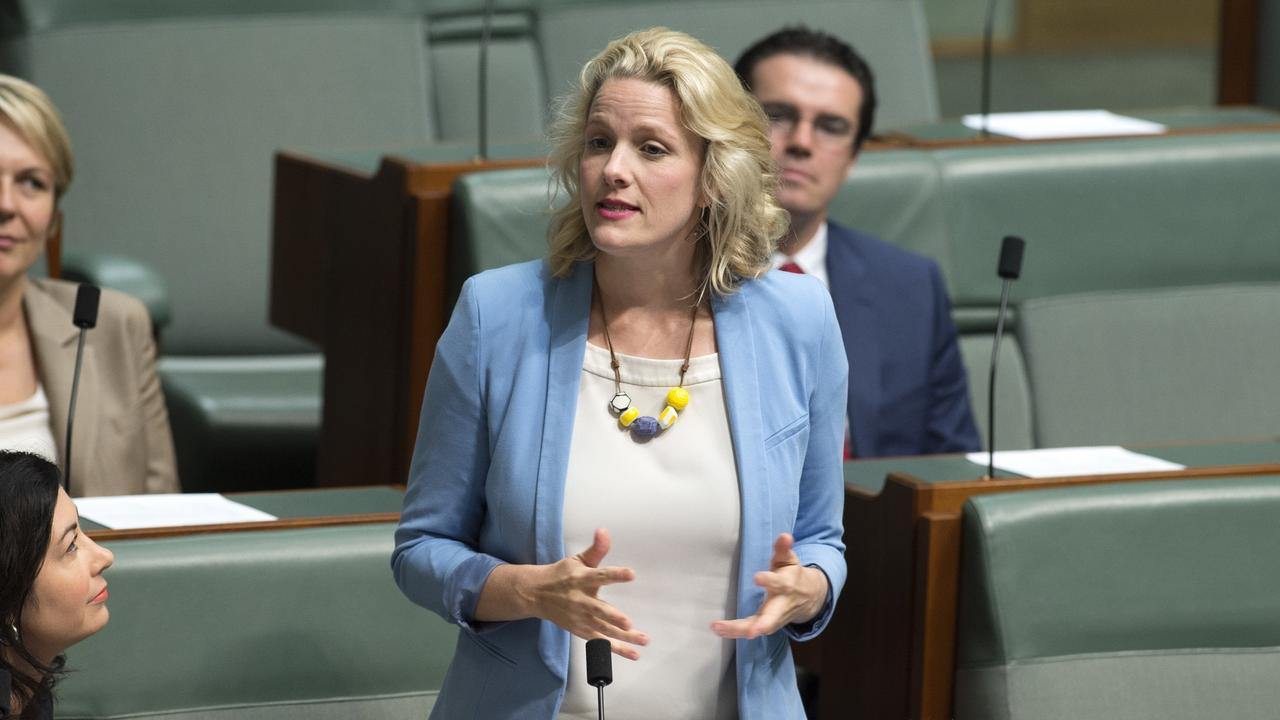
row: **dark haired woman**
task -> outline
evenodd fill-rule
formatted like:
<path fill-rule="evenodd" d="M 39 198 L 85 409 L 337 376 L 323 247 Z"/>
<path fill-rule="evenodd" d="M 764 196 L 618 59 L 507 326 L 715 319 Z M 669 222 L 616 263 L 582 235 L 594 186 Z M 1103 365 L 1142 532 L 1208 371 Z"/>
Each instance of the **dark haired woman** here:
<path fill-rule="evenodd" d="M 52 690 L 63 664 L 62 652 L 101 629 L 108 621 L 107 584 L 101 573 L 113 563 L 113 553 L 90 540 L 80 529 L 75 505 L 62 489 L 61 476 L 56 466 L 37 455 L 15 452 L 0 452 L 0 720 L 33 720 L 52 717 Z"/>

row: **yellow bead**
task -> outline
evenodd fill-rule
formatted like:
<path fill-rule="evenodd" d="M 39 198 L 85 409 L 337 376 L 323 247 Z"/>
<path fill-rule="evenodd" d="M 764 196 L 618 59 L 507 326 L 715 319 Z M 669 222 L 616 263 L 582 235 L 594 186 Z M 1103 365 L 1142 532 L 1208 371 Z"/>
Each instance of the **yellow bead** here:
<path fill-rule="evenodd" d="M 636 407 L 631 407 L 620 414 L 619 419 L 620 425 L 625 428 L 630 426 L 635 419 L 639 416 L 639 411 Z"/>
<path fill-rule="evenodd" d="M 678 411 L 685 409 L 689 401 L 689 396 L 687 391 L 681 387 L 675 387 L 670 390 L 667 395 L 667 403 L 673 408 Z"/>
<path fill-rule="evenodd" d="M 678 418 L 678 413 L 672 406 L 668 405 L 658 416 L 658 424 L 665 430 L 675 423 Z"/>

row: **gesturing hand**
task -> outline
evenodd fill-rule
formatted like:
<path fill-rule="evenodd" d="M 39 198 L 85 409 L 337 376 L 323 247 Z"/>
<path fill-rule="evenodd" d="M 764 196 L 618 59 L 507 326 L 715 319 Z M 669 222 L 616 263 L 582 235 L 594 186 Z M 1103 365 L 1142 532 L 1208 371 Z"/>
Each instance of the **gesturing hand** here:
<path fill-rule="evenodd" d="M 633 629 L 630 618 L 598 597 L 599 588 L 610 584 L 633 581 L 635 574 L 630 568 L 600 566 L 611 546 L 607 529 L 596 529 L 592 546 L 578 554 L 540 568 L 539 576 L 531 589 L 537 615 L 584 639 L 604 638 L 610 640 L 613 653 L 631 660 L 639 660 L 639 652 L 633 645 L 646 646 L 649 640 L 646 635 Z"/>
<path fill-rule="evenodd" d="M 795 541 L 789 533 L 782 533 L 775 539 L 769 571 L 755 573 L 754 582 L 766 590 L 765 599 L 755 614 L 746 618 L 713 622 L 711 626 L 715 633 L 724 638 L 742 638 L 753 639 L 762 635 L 772 634 L 788 624 L 810 620 L 821 610 L 828 592 L 828 581 L 825 574 L 816 568 L 801 566 L 798 557 L 792 548 Z"/>

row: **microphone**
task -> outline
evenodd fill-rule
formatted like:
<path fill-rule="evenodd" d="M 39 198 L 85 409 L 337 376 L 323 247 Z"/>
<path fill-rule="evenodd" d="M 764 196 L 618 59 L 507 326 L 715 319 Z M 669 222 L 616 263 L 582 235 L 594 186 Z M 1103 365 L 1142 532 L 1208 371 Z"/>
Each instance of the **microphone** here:
<path fill-rule="evenodd" d="M 980 113 L 982 118 L 981 137 L 986 138 L 990 136 L 988 125 L 988 117 L 990 113 L 990 94 L 991 62 L 995 13 L 998 0 L 989 0 L 984 29 L 983 40 Z"/>
<path fill-rule="evenodd" d="M 73 313 L 73 324 L 80 329 L 73 378 L 67 422 L 65 445 L 64 484 L 66 491 L 70 496 L 73 427 L 86 332 L 96 326 L 101 291 L 98 287 L 90 284 L 80 284 L 78 288 Z"/>
<path fill-rule="evenodd" d="M 494 0 L 486 0 L 483 13 L 481 38 L 479 46 L 478 85 L 478 161 L 488 161 L 488 105 L 487 101 L 488 55 L 491 33 Z"/>
<path fill-rule="evenodd" d="M 1013 281 L 1019 279 L 1025 245 L 1025 241 L 1021 238 L 1007 235 L 1002 242 L 997 269 L 997 273 L 1003 282 L 990 368 L 988 394 L 988 466 L 986 479 L 994 479 L 995 417 L 995 397 L 996 375 L 1000 342 L 1003 334 L 1010 288 Z"/>
<path fill-rule="evenodd" d="M 598 638 L 586 641 L 586 671 L 588 684 L 597 688 L 598 694 L 598 720 L 604 720 L 604 711 L 603 688 L 612 683 L 611 650 L 610 640 Z"/>

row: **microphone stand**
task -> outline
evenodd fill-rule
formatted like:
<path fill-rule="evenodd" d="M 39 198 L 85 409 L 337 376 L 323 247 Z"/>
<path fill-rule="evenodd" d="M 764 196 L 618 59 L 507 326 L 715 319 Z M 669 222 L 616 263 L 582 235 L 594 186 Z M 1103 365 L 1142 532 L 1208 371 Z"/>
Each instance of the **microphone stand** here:
<path fill-rule="evenodd" d="M 992 52 L 995 12 L 998 0 L 989 0 L 984 31 L 982 61 L 981 107 L 982 125 L 980 132 L 982 138 L 989 138 L 988 120 L 990 112 L 990 96 Z"/>
<path fill-rule="evenodd" d="M 67 422 L 65 445 L 65 464 L 64 480 L 65 490 L 70 496 L 73 427 L 81 370 L 86 333 L 88 328 L 80 327 L 79 334 Z"/>
<path fill-rule="evenodd" d="M 988 465 L 986 479 L 994 479 L 995 418 L 995 386 L 999 349 L 1003 334 L 1009 294 L 1013 278 L 1005 278 L 1003 282 L 995 336 L 989 374 L 988 401 Z"/>
<path fill-rule="evenodd" d="M 96 326 L 100 296 L 100 288 L 89 284 L 81 284 L 77 289 L 72 319 L 75 326 L 79 328 L 79 333 L 67 422 L 65 445 L 65 457 L 63 479 L 66 493 L 70 495 L 71 491 L 72 449 L 73 427 L 87 330 Z"/>
<path fill-rule="evenodd" d="M 986 480 L 994 479 L 995 417 L 995 400 L 996 374 L 1001 340 L 1003 335 L 1009 295 L 1012 282 L 1020 277 L 1025 241 L 1017 236 L 1006 236 L 1002 241 L 996 274 L 1003 279 L 1001 295 L 989 374 L 988 399 L 988 459 Z"/>
<path fill-rule="evenodd" d="M 491 32 L 493 9 L 493 0 L 486 0 L 483 14 L 478 71 L 478 160 L 482 162 L 488 160 L 488 139 L 487 135 L 488 125 L 487 121 L 488 111 L 487 95 L 488 85 L 487 81 L 488 73 L 488 55 Z"/>

